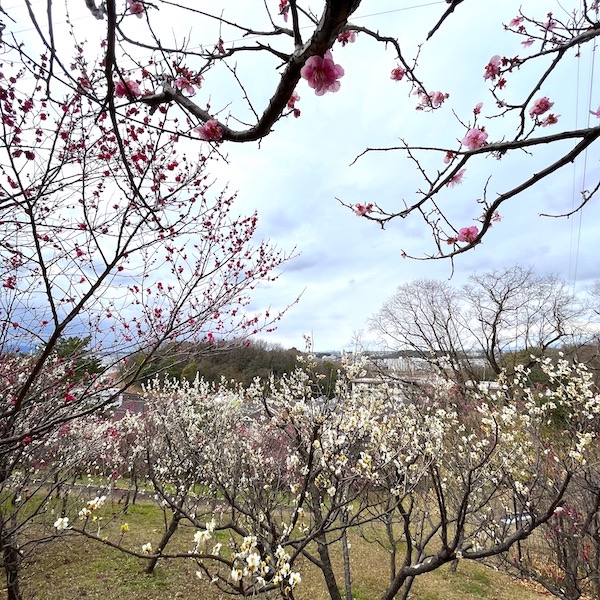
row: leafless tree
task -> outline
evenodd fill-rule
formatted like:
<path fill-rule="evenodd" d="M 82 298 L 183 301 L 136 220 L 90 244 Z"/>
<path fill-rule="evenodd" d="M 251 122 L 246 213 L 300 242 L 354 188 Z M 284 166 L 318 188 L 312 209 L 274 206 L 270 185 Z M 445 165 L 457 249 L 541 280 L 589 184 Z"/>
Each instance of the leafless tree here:
<path fill-rule="evenodd" d="M 379 336 L 387 348 L 398 350 L 407 350 L 429 364 L 439 374 L 445 378 L 449 373 L 453 380 L 463 384 L 474 377 L 474 371 L 469 362 L 469 357 L 476 347 L 476 341 L 472 338 L 465 306 L 460 292 L 451 283 L 433 280 L 416 280 L 412 282 L 400 285 L 394 294 L 370 320 L 370 326 Z"/>
<path fill-rule="evenodd" d="M 533 269 L 517 266 L 491 272 L 473 275 L 462 291 L 463 297 L 470 305 L 469 316 L 471 332 L 492 372 L 497 375 L 505 368 L 513 368 L 514 364 L 507 364 L 505 356 L 507 351 L 513 354 L 519 351 L 528 363 L 531 354 L 537 357 L 544 356 L 552 347 L 577 341 L 588 325 L 587 308 L 568 288 L 567 284 L 555 275 L 536 275 Z"/>
<path fill-rule="evenodd" d="M 579 340 L 585 331 L 589 332 L 587 307 L 572 294 L 562 280 L 552 275 L 538 276 L 532 270 L 517 266 L 503 270 L 473 275 L 467 285 L 459 288 L 450 283 L 431 280 L 418 280 L 402 285 L 372 318 L 369 324 L 387 346 L 399 350 L 409 350 L 430 364 L 443 376 L 449 376 L 460 385 L 471 379 L 481 379 L 486 368 L 496 377 L 504 368 L 514 368 L 516 357 L 528 364 L 532 356 L 543 356 L 559 345 Z"/>

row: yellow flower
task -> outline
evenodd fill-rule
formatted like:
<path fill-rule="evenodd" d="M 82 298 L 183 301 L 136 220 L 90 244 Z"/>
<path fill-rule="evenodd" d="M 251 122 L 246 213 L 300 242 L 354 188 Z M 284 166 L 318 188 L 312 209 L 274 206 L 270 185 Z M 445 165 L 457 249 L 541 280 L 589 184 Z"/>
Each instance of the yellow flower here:
<path fill-rule="evenodd" d="M 123 534 L 129 531 L 129 527 L 127 523 L 123 523 L 120 527 L 120 530 L 122 534 Z"/>

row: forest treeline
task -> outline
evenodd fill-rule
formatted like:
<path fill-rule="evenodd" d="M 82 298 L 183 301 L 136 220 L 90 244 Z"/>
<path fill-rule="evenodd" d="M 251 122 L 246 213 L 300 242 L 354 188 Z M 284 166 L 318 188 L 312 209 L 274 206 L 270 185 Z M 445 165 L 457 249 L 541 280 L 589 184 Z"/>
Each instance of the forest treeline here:
<path fill-rule="evenodd" d="M 266 380 L 272 375 L 276 378 L 293 371 L 298 365 L 298 359 L 303 353 L 296 348 L 284 349 L 280 344 L 273 344 L 260 339 L 254 340 L 217 341 L 213 343 L 167 345 L 150 359 L 140 353 L 128 361 L 123 367 L 125 371 L 134 372 L 141 367 L 142 381 L 146 382 L 155 377 L 193 381 L 197 376 L 208 382 L 218 383 L 223 379 L 237 382 L 244 386 L 249 386 L 256 377 Z M 318 373 L 325 375 L 324 382 L 329 396 L 339 364 L 332 360 L 319 360 L 316 368 Z"/>

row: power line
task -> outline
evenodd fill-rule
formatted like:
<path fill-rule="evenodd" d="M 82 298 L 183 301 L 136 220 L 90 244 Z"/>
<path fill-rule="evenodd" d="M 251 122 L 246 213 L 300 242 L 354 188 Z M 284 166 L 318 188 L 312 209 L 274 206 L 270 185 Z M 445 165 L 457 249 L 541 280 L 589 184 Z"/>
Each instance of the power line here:
<path fill-rule="evenodd" d="M 590 123 L 590 114 L 593 91 L 594 75 L 596 48 L 594 44 L 591 51 L 591 56 L 589 82 L 587 103 L 587 119 L 586 124 L 589 129 Z M 582 206 L 578 212 L 579 219 L 578 228 L 574 270 L 573 279 L 573 285 L 575 286 L 577 279 L 577 274 L 583 217 L 585 206 Z M 588 149 L 586 148 L 584 152 L 583 161 L 583 170 L 581 180 L 581 189 L 582 194 L 585 189 L 587 174 L 587 165 Z M 580 203 L 583 199 L 579 199 Z"/>
<path fill-rule="evenodd" d="M 357 16 L 352 20 L 361 20 L 379 16 L 424 8 L 435 5 L 442 4 L 446 4 L 445 0 L 438 0 L 430 2 L 373 13 Z M 251 39 L 258 39 L 268 36 L 257 34 L 224 41 L 225 44 L 230 44 Z M 85 20 L 90 20 L 97 21 L 90 14 L 86 16 L 70 19 L 69 22 Z M 33 27 L 11 32 L 17 34 L 28 33 L 37 29 Z M 22 5 L 15 5 L 4 9 L 7 12 L 13 9 L 22 7 Z M 54 25 L 61 25 L 67 23 L 66 19 L 54 23 Z M 44 0 L 39 0 L 31 3 L 33 5 L 40 4 L 45 4 Z M 310 29 L 313 25 L 307 25 L 299 29 Z M 201 43 L 198 48 L 203 46 Z"/>

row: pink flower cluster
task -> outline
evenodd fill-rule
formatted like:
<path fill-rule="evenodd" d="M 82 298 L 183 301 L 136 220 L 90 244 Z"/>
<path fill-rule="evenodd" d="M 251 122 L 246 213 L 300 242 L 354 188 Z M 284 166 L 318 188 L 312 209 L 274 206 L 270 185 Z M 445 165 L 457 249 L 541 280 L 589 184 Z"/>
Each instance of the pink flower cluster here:
<path fill-rule="evenodd" d="M 495 55 L 490 59 L 489 63 L 485 66 L 484 79 L 486 80 L 490 79 L 494 80 L 499 75 L 500 71 L 501 62 L 501 58 L 499 55 Z"/>
<path fill-rule="evenodd" d="M 479 129 L 475 128 L 469 130 L 464 138 L 463 137 L 462 144 L 464 145 L 470 150 L 475 150 L 480 148 L 484 146 L 488 137 L 487 131 L 485 132 L 484 128 Z"/>
<path fill-rule="evenodd" d="M 473 243 L 479 234 L 479 229 L 475 226 L 470 226 L 459 229 L 457 237 L 448 237 L 445 242 L 449 245 L 455 244 L 459 242 Z"/>
<path fill-rule="evenodd" d="M 547 15 L 548 20 L 544 25 L 545 29 L 549 31 L 553 30 L 557 25 L 557 23 L 553 18 L 553 14 L 554 13 L 550 12 Z"/>
<path fill-rule="evenodd" d="M 353 212 L 358 216 L 363 216 L 372 211 L 373 209 L 373 204 L 371 203 L 365 205 L 357 203 L 353 208 Z"/>
<path fill-rule="evenodd" d="M 341 43 L 343 47 L 344 46 L 349 43 L 354 43 L 356 39 L 356 32 L 351 30 L 347 30 L 342 32 L 338 36 L 337 41 Z"/>
<path fill-rule="evenodd" d="M 461 169 L 455 174 L 446 182 L 446 186 L 449 187 L 453 187 L 457 185 L 462 183 L 462 180 L 466 171 L 466 169 Z"/>
<path fill-rule="evenodd" d="M 328 92 L 337 92 L 340 88 L 340 83 L 338 80 L 344 75 L 344 71 L 342 67 L 334 63 L 331 51 L 327 50 L 323 57 L 317 56 L 310 56 L 301 70 L 301 75 L 308 83 L 309 87 L 315 90 L 316 96 L 321 96 Z"/>
<path fill-rule="evenodd" d="M 173 87 L 189 96 L 195 95 L 195 87 L 200 88 L 203 79 L 201 75 L 196 75 L 186 67 L 178 67 L 177 70 L 178 77 L 173 82 Z"/>
<path fill-rule="evenodd" d="M 291 96 L 287 103 L 287 108 L 293 111 L 293 114 L 295 118 L 296 118 L 300 117 L 301 113 L 301 111 L 295 107 L 295 103 L 299 101 L 300 97 L 298 93 L 294 91 Z"/>
<path fill-rule="evenodd" d="M 554 103 L 549 101 L 548 97 L 542 97 L 535 100 L 529 112 L 531 118 L 535 119 L 550 110 Z M 541 122 L 542 127 L 556 124 L 560 115 L 556 115 L 550 112 Z"/>
<path fill-rule="evenodd" d="M 138 97 L 142 94 L 139 86 L 137 82 L 126 79 L 119 78 L 115 83 L 115 96 L 119 98 L 124 97 Z"/>
<path fill-rule="evenodd" d="M 207 141 L 220 141 L 223 135 L 223 130 L 215 119 L 212 119 L 207 121 L 204 125 L 196 127 L 195 130 L 198 134 L 201 139 Z"/>
<path fill-rule="evenodd" d="M 279 7 L 279 12 L 283 17 L 285 22 L 287 22 L 288 18 L 289 8 L 288 0 L 280 0 Z"/>
<path fill-rule="evenodd" d="M 458 235 L 457 237 L 457 241 L 462 242 L 473 243 L 475 240 L 479 232 L 477 226 L 471 226 L 459 229 Z"/>
<path fill-rule="evenodd" d="M 188 96 L 192 96 L 196 93 L 194 87 L 188 79 L 182 76 L 181 76 L 174 80 L 173 85 L 174 89 L 179 89 L 181 92 L 187 94 Z"/>
<path fill-rule="evenodd" d="M 391 76 L 389 77 L 393 80 L 398 81 L 402 80 L 405 74 L 405 70 L 399 66 L 398 66 L 391 71 Z"/>
<path fill-rule="evenodd" d="M 497 211 L 492 214 L 489 224 L 490 228 L 495 222 L 500 222 L 502 219 L 501 215 L 500 215 Z M 482 222 L 482 223 L 485 222 L 488 217 L 488 215 L 485 211 L 479 218 L 478 220 Z"/>
<path fill-rule="evenodd" d="M 142 1 L 138 0 L 127 0 L 128 8 L 130 14 L 135 15 L 139 18 L 142 18 L 145 11 L 145 9 Z"/>
<path fill-rule="evenodd" d="M 443 103 L 449 97 L 449 93 L 444 93 L 440 91 L 432 92 L 428 94 L 422 92 L 418 92 L 421 97 L 421 102 L 419 106 L 417 106 L 417 110 L 423 110 L 424 107 L 431 108 L 439 108 Z"/>
<path fill-rule="evenodd" d="M 550 113 L 541 123 L 542 127 L 546 127 L 547 126 L 556 124 L 560 115 L 556 115 L 552 113 Z"/>
<path fill-rule="evenodd" d="M 543 114 L 547 112 L 554 104 L 553 102 L 550 102 L 548 97 L 542 97 L 535 100 L 529 112 L 531 118 L 534 118 Z"/>

